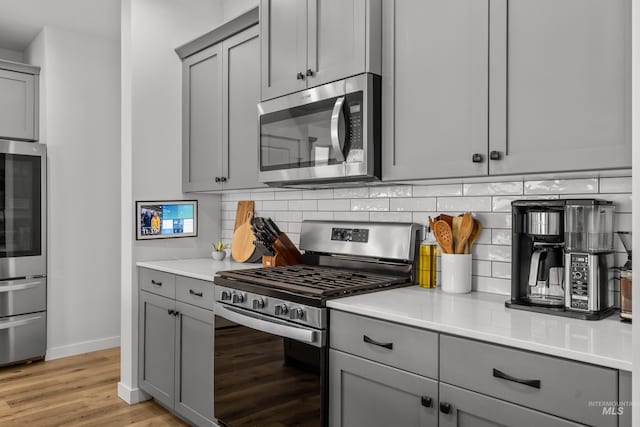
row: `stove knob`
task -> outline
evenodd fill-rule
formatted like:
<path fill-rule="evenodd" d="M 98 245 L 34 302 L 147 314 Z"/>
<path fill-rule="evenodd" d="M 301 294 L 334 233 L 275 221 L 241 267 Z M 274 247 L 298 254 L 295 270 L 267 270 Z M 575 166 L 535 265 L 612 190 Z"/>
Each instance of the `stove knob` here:
<path fill-rule="evenodd" d="M 262 298 L 257 298 L 252 301 L 252 308 L 256 310 L 259 309 L 263 309 L 265 306 L 265 300 Z"/>
<path fill-rule="evenodd" d="M 288 308 L 286 304 L 280 304 L 275 306 L 275 315 L 279 315 L 278 316 L 282 315 L 286 315 L 288 312 Z"/>
<path fill-rule="evenodd" d="M 221 299 L 222 301 L 231 300 L 231 295 L 229 291 L 222 291 L 221 294 Z"/>
<path fill-rule="evenodd" d="M 291 310 L 290 317 L 292 319 L 303 319 L 304 315 L 304 310 L 301 308 L 296 308 Z"/>
<path fill-rule="evenodd" d="M 245 300 L 244 294 L 240 293 L 233 293 L 232 298 L 232 302 L 235 303 L 243 303 Z"/>

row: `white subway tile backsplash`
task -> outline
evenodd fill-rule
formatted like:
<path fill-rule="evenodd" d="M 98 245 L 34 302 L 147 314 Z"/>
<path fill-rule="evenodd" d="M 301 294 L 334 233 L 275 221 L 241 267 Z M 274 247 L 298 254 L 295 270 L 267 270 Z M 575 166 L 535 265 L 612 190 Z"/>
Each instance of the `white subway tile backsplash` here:
<path fill-rule="evenodd" d="M 391 222 L 412 222 L 412 212 L 385 212 L 372 211 L 370 214 L 370 221 Z"/>
<path fill-rule="evenodd" d="M 303 190 L 303 199 L 332 199 L 333 197 L 333 189 L 320 189 L 316 190 Z"/>
<path fill-rule="evenodd" d="M 513 182 L 480 183 L 468 183 L 463 185 L 463 194 L 467 196 L 502 195 L 523 195 L 523 181 L 515 181 Z"/>
<path fill-rule="evenodd" d="M 632 177 L 620 177 L 618 178 L 600 178 L 600 186 L 599 191 L 602 193 L 632 193 Z"/>
<path fill-rule="evenodd" d="M 592 194 L 598 192 L 598 178 L 592 178 L 588 179 L 577 179 L 555 180 L 542 180 L 524 181 L 524 194 Z"/>
<path fill-rule="evenodd" d="M 298 200 L 302 199 L 302 191 L 300 190 L 296 190 L 292 191 L 286 190 L 288 191 L 278 191 L 274 193 L 274 196 L 275 200 Z"/>
<path fill-rule="evenodd" d="M 333 213 L 334 217 L 333 219 L 337 221 L 352 221 L 356 222 L 363 221 L 370 221 L 370 213 L 363 211 L 341 212 L 337 211 Z"/>
<path fill-rule="evenodd" d="M 351 208 L 351 204 L 350 200 L 346 199 L 328 199 L 326 200 L 318 200 L 318 207 L 317 205 L 318 210 L 333 211 L 349 211 Z"/>
<path fill-rule="evenodd" d="M 334 199 L 342 199 L 363 198 L 369 198 L 369 187 L 357 187 L 355 188 L 338 188 L 334 189 Z"/>
<path fill-rule="evenodd" d="M 462 184 L 442 184 L 438 185 L 422 185 L 413 187 L 413 197 L 432 197 L 437 196 L 441 197 L 448 196 L 462 196 Z"/>
<path fill-rule="evenodd" d="M 491 197 L 437 197 L 437 210 L 444 212 L 462 212 L 466 211 L 477 212 L 490 212 L 492 206 Z"/>
<path fill-rule="evenodd" d="M 388 185 L 373 187 L 342 188 L 313 190 L 259 189 L 225 193 L 221 196 L 221 237 L 226 243 L 231 241 L 238 200 L 254 199 L 256 204 L 256 216 L 272 217 L 297 245 L 303 220 L 372 221 L 390 221 L 413 222 L 423 225 L 427 223 L 429 216 L 434 217 L 442 213 L 455 215 L 471 210 L 484 227 L 473 249 L 473 287 L 477 290 L 508 295 L 510 291 L 511 247 L 511 201 L 520 199 L 595 197 L 613 201 L 616 205 L 615 230 L 631 231 L 632 221 L 631 177 L 548 180 L 512 180 L 491 182 L 485 178 L 480 180 L 465 179 L 465 183 L 414 185 Z M 627 257 L 617 235 L 614 239 L 616 265 L 622 265 Z"/>
<path fill-rule="evenodd" d="M 436 197 L 426 198 L 420 198 L 414 197 L 412 198 L 396 198 L 390 199 L 390 211 L 436 211 Z"/>
<path fill-rule="evenodd" d="M 408 185 L 400 185 L 396 186 L 387 186 L 369 187 L 369 197 L 374 198 L 382 198 L 405 197 L 412 197 L 412 187 Z"/>
<path fill-rule="evenodd" d="M 386 199 L 351 199 L 351 211 L 389 211 L 389 199 L 385 198 Z"/>
<path fill-rule="evenodd" d="M 294 211 L 314 211 L 318 210 L 318 200 L 293 200 L 288 202 L 288 209 Z"/>
<path fill-rule="evenodd" d="M 279 200 L 271 201 L 267 200 L 269 201 L 263 201 L 261 210 L 262 209 L 272 211 L 285 211 L 289 209 L 288 205 L 288 201 Z M 257 207 L 256 210 L 260 210 Z"/>
<path fill-rule="evenodd" d="M 501 262 L 493 261 L 492 264 L 492 272 L 491 276 L 496 278 L 505 279 L 511 279 L 511 263 L 505 262 Z"/>

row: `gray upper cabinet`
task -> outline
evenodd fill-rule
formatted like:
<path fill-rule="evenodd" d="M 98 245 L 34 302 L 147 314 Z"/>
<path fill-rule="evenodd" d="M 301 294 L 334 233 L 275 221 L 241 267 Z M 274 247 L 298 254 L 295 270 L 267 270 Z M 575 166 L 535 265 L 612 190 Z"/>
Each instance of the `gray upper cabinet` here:
<path fill-rule="evenodd" d="M 175 411 L 200 426 L 213 426 L 213 374 L 214 330 L 214 316 L 212 311 L 204 309 L 180 302 L 176 302 L 176 310 L 179 314 L 177 318 L 175 347 L 176 351 L 175 386 Z M 209 288 L 214 287 L 209 282 Z"/>
<path fill-rule="evenodd" d="M 219 43 L 185 59 L 183 65 L 183 192 L 223 189 L 221 183 L 223 157 L 222 152 L 223 141 L 222 128 L 223 119 L 222 115 L 223 105 L 223 70 L 222 47 Z"/>
<path fill-rule="evenodd" d="M 232 189 L 253 188 L 263 186 L 258 180 L 258 119 L 257 106 L 260 96 L 260 47 L 258 26 L 255 26 L 226 40 L 222 44 L 224 70 L 223 71 L 223 153 L 222 176 L 227 178 L 223 185 L 223 189 Z"/>
<path fill-rule="evenodd" d="M 183 192 L 228 190 L 261 187 L 257 177 L 258 161 L 258 139 L 257 106 L 260 96 L 260 48 L 258 23 L 258 8 L 250 11 L 193 41 L 175 50 L 183 60 L 183 144 L 182 160 Z"/>
<path fill-rule="evenodd" d="M 438 425 L 438 382 L 430 379 L 331 349 L 330 354 L 330 389 L 329 393 L 330 427 L 357 427 L 366 426 L 371 427 L 406 426 L 425 427 Z"/>
<path fill-rule="evenodd" d="M 487 175 L 488 171 L 487 160 L 488 134 L 488 45 L 489 5 L 488 0 L 441 1 L 437 0 L 388 0 L 383 3 L 383 132 L 384 136 L 382 174 L 383 180 L 420 179 Z"/>
<path fill-rule="evenodd" d="M 175 307 L 175 301 L 143 291 L 140 293 L 139 314 L 139 365 L 140 387 L 158 401 L 169 407 L 173 407 L 174 397 L 174 371 L 175 355 L 174 351 L 175 339 L 175 319 L 172 313 Z"/>
<path fill-rule="evenodd" d="M 262 53 L 261 99 L 265 100 L 288 94 L 300 90 L 366 72 L 381 74 L 381 0 L 260 0 Z"/>
<path fill-rule="evenodd" d="M 492 0 L 490 38 L 490 150 L 500 160 L 491 160 L 489 173 L 496 174 L 562 171 L 630 167 L 631 163 L 631 89 L 630 68 L 631 0 Z"/>
<path fill-rule="evenodd" d="M 439 427 L 537 427 L 541 426 L 550 427 L 565 427 L 582 425 L 559 418 L 472 392 L 440 382 L 439 393 L 440 399 L 439 408 L 440 412 L 439 419 Z"/>
<path fill-rule="evenodd" d="M 7 62 L 0 60 L 0 138 L 33 141 L 38 140 L 38 125 L 39 67 Z"/>

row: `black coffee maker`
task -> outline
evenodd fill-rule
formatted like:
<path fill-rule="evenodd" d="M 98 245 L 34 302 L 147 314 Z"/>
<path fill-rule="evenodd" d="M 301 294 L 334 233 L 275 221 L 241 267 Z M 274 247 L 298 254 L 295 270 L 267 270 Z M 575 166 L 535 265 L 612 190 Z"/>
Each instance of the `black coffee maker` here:
<path fill-rule="evenodd" d="M 543 309 L 556 308 L 563 310 L 565 303 L 565 294 L 563 281 L 564 275 L 563 261 L 564 257 L 564 201 L 556 200 L 521 200 L 512 202 L 513 223 L 512 260 L 512 298 L 507 302 L 507 306 L 539 307 Z"/>

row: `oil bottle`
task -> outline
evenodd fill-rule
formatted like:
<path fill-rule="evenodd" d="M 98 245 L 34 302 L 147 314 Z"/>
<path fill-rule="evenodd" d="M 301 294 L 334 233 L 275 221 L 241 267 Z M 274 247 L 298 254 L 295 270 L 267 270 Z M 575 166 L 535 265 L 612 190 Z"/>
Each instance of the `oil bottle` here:
<path fill-rule="evenodd" d="M 419 247 L 419 250 L 417 266 L 417 284 L 424 288 L 436 288 L 436 266 L 437 242 L 432 232 L 430 227 L 427 225 L 423 227 L 422 240 Z"/>

